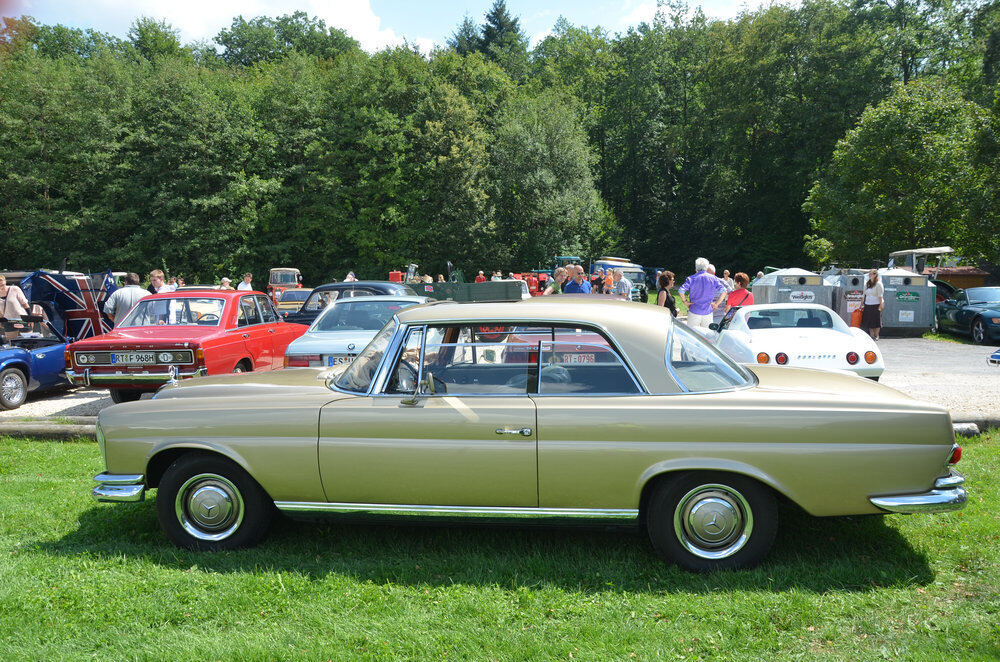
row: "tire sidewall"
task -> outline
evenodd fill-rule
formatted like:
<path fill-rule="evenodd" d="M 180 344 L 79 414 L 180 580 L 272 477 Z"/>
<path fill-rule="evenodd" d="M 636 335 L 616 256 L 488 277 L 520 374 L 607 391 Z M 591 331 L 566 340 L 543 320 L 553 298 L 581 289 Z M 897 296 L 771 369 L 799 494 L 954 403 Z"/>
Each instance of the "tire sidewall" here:
<path fill-rule="evenodd" d="M 142 391 L 136 389 L 114 388 L 109 389 L 111 399 L 115 404 L 119 404 L 136 401 L 140 399 L 142 395 Z"/>
<path fill-rule="evenodd" d="M 12 374 L 16 375 L 21 380 L 23 396 L 17 401 L 11 401 L 3 396 L 2 390 L 0 390 L 0 408 L 11 410 L 20 407 L 26 400 L 28 392 L 28 381 L 24 372 L 16 368 L 8 368 L 0 371 L 0 386 L 2 386 L 2 381 Z"/>
<path fill-rule="evenodd" d="M 254 545 L 267 533 L 273 514 L 274 504 L 264 491 L 250 475 L 237 464 L 223 457 L 204 453 L 192 452 L 184 455 L 173 462 L 163 475 L 158 486 L 156 501 L 157 514 L 161 527 L 169 539 L 177 546 L 187 549 L 205 551 L 215 551 L 242 548 Z M 202 473 L 218 474 L 233 483 L 242 497 L 244 512 L 242 521 L 234 532 L 227 538 L 217 541 L 202 540 L 188 533 L 178 519 L 175 509 L 175 504 L 178 491 L 189 478 Z"/>
<path fill-rule="evenodd" d="M 662 478 L 651 495 L 646 512 L 647 531 L 655 551 L 667 562 L 674 563 L 685 570 L 703 572 L 749 568 L 758 565 L 771 549 L 777 531 L 778 517 L 776 500 L 770 490 L 753 479 L 741 475 L 718 472 L 692 472 Z M 753 517 L 753 529 L 745 545 L 731 556 L 721 559 L 706 559 L 689 552 L 678 539 L 674 529 L 674 512 L 680 501 L 687 493 L 701 485 L 710 484 L 725 485 L 737 491 L 746 499 Z"/>

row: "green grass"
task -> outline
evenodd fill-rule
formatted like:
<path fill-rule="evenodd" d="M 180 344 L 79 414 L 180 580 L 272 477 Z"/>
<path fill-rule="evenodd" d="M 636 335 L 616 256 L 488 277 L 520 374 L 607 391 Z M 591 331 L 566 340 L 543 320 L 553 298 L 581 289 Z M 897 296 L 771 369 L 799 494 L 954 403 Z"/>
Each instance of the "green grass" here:
<path fill-rule="evenodd" d="M 927 331 L 921 337 L 925 339 L 969 345 L 974 344 L 970 337 L 953 334 L 934 331 Z"/>
<path fill-rule="evenodd" d="M 172 547 L 158 530 L 153 503 L 100 505 L 90 501 L 91 477 L 103 468 L 96 444 L 0 439 L 0 660 L 403 660 L 866 660 L 996 660 L 1000 655 L 1000 494 L 1000 432 L 965 441 L 961 467 L 969 479 L 970 503 L 964 511 L 945 515 L 815 519 L 789 509 L 783 516 L 776 547 L 763 567 L 750 571 L 693 576 L 661 563 L 638 532 L 592 528 L 379 525 L 352 523 L 304 524 L 281 521 L 265 544 L 253 550 L 217 554 L 185 552 Z"/>

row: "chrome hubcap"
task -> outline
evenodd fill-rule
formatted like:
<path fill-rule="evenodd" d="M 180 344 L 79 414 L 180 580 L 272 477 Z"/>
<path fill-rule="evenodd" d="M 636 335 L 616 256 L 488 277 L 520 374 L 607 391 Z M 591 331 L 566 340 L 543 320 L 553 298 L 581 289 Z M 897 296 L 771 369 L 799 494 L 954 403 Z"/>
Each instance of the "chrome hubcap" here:
<path fill-rule="evenodd" d="M 719 484 L 700 485 L 687 493 L 679 502 L 674 513 L 674 527 L 677 538 L 687 551 L 701 558 L 710 559 L 722 559 L 733 555 L 746 545 L 753 528 L 753 517 L 748 502 L 740 493 L 731 487 Z"/>
<path fill-rule="evenodd" d="M 238 528 L 244 516 L 244 505 L 240 492 L 232 482 L 218 474 L 199 474 L 187 480 L 178 491 L 175 506 L 176 515 L 183 528 L 191 535 L 201 540 L 212 541 L 222 540 L 232 535 Z"/>
<path fill-rule="evenodd" d="M 4 399 L 12 403 L 20 402 L 24 398 L 25 392 L 25 388 L 23 380 L 16 375 L 9 374 L 4 377 L 2 384 L 2 391 Z"/>

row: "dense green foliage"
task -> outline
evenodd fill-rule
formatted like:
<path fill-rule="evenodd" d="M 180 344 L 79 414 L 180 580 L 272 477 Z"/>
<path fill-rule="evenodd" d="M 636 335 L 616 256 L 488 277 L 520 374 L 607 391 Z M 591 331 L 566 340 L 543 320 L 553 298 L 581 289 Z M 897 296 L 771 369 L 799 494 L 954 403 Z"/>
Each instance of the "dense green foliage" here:
<path fill-rule="evenodd" d="M 260 548 L 221 553 L 196 553 L 173 548 L 159 529 L 152 499 L 138 504 L 97 504 L 90 499 L 91 477 L 104 468 L 97 444 L 0 439 L 0 657 L 6 660 L 573 660 L 619 661 L 642 660 L 997 660 L 1000 650 L 1000 550 L 995 504 L 999 498 L 1000 432 L 962 441 L 970 502 L 961 513 L 815 519 L 792 509 L 782 512 L 776 546 L 760 569 L 696 576 L 662 564 L 640 532 L 591 528 L 539 526 L 422 526 L 361 524 L 340 517 L 323 524 L 280 521 Z"/>
<path fill-rule="evenodd" d="M 413 260 L 437 274 L 449 259 L 466 271 L 533 268 L 557 253 L 621 253 L 647 265 L 665 265 L 683 277 L 696 254 L 751 274 L 764 265 L 809 264 L 833 258 L 860 265 L 915 244 L 951 244 L 970 258 L 1000 262 L 1000 109 L 994 102 L 1000 68 L 1000 4 L 971 1 L 806 0 L 796 7 L 776 5 L 717 22 L 680 4 L 665 3 L 654 21 L 618 35 L 557 20 L 553 32 L 533 48 L 502 0 L 496 0 L 480 25 L 467 15 L 444 48 L 425 56 L 405 46 L 368 55 L 345 33 L 301 12 L 281 17 L 238 17 L 209 44 L 182 44 L 171 26 L 142 17 L 124 38 L 10 17 L 0 27 L 0 268 L 52 267 L 67 256 L 71 268 L 147 271 L 158 266 L 200 281 L 282 265 L 299 266 L 310 284 L 353 270 L 373 278 Z"/>

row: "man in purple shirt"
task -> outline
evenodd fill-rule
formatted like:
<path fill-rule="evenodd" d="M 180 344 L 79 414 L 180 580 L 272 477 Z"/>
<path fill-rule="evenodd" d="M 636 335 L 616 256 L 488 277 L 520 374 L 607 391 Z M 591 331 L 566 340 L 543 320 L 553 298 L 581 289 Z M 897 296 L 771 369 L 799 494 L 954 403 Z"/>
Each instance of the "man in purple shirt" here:
<path fill-rule="evenodd" d="M 687 320 L 688 326 L 694 328 L 701 327 L 707 330 L 712 322 L 714 309 L 717 304 L 715 300 L 721 300 L 726 294 L 726 288 L 715 275 L 708 273 L 709 260 L 700 257 L 695 260 L 696 274 L 688 277 L 678 291 L 679 295 L 689 309 Z"/>

